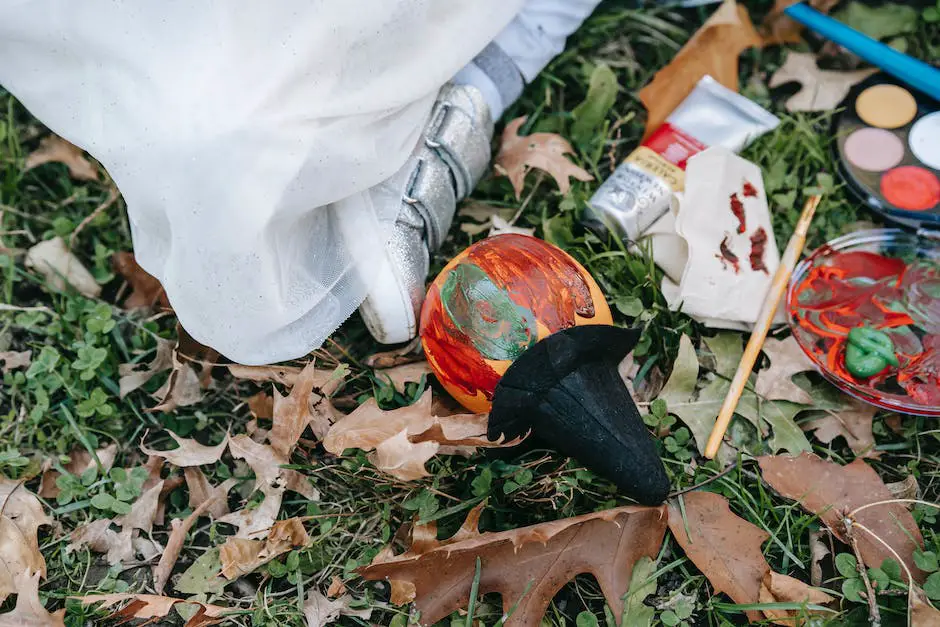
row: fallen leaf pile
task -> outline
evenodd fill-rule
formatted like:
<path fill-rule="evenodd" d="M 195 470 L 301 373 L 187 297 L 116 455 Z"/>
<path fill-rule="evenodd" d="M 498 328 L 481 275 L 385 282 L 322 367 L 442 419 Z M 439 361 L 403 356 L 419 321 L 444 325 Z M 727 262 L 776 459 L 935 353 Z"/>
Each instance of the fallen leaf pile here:
<path fill-rule="evenodd" d="M 526 174 L 533 168 L 545 171 L 555 180 L 562 195 L 566 194 L 570 186 L 569 177 L 582 181 L 593 181 L 592 175 L 566 158 L 566 155 L 575 153 L 569 142 L 559 135 L 552 133 L 535 133 L 525 136 L 519 136 L 518 132 L 527 119 L 525 115 L 509 122 L 503 132 L 499 151 L 494 161 L 494 170 L 510 179 L 517 199 L 521 197 Z"/>
<path fill-rule="evenodd" d="M 413 526 L 409 551 L 395 556 L 388 548 L 378 555 L 371 564 L 357 571 L 366 579 L 392 581 L 393 603 L 415 602 L 423 624 L 432 624 L 467 604 L 478 557 L 485 566 L 480 575 L 479 590 L 481 594 L 493 592 L 501 594 L 504 612 L 514 609 L 504 624 L 509 627 L 538 625 L 556 592 L 574 576 L 584 573 L 594 574 L 615 617 L 621 615 L 634 564 L 642 557 L 654 558 L 658 553 L 666 527 L 665 508 L 624 507 L 497 533 L 479 533 L 478 526 L 481 506 L 470 513 L 463 525 L 450 539 L 438 541 L 434 523 Z"/>

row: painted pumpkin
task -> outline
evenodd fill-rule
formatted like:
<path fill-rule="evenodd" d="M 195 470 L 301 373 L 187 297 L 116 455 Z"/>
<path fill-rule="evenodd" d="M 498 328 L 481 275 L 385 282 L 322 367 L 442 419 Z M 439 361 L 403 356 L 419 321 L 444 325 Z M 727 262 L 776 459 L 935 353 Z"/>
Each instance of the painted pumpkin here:
<path fill-rule="evenodd" d="M 427 360 L 438 379 L 453 397 L 471 412 L 489 412 L 496 385 L 511 363 L 534 344 L 555 332 L 576 326 L 612 323 L 611 312 L 597 284 L 586 270 L 564 251 L 535 237 L 513 234 L 505 234 L 482 240 L 463 251 L 444 268 L 430 287 L 421 314 L 421 336 Z"/>

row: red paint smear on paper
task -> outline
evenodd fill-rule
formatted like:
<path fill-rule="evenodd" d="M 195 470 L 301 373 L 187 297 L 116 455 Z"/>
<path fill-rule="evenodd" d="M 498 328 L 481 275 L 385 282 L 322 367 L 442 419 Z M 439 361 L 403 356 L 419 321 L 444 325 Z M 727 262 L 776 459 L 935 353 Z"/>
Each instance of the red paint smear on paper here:
<path fill-rule="evenodd" d="M 595 318 L 595 309 L 589 285 L 581 270 L 565 252 L 534 237 L 512 234 L 505 234 L 486 239 L 466 250 L 454 260 L 476 264 L 487 274 L 494 284 L 504 289 L 515 303 L 532 311 L 538 321 L 552 333 L 577 325 L 576 316 L 588 319 Z M 474 347 L 471 341 L 446 313 L 442 307 L 439 287 L 448 271 L 444 271 L 429 289 L 426 306 L 422 310 L 420 328 L 425 350 L 437 363 L 440 376 L 447 376 L 447 382 L 470 396 L 482 392 L 490 401 L 501 375 L 491 367 Z"/>
<path fill-rule="evenodd" d="M 739 222 L 739 225 L 737 229 L 737 234 L 743 234 L 746 230 L 746 217 L 743 202 L 738 197 L 736 193 L 735 193 L 730 196 L 730 209 Z"/>
<path fill-rule="evenodd" d="M 811 269 L 796 287 L 788 312 L 797 325 L 793 330 L 815 361 L 840 379 L 851 383 L 856 392 L 874 401 L 888 399 L 893 402 L 932 407 L 940 406 L 940 335 L 914 332 L 922 328 L 904 309 L 907 291 L 912 283 L 931 280 L 940 275 L 940 268 L 923 262 L 909 266 L 903 260 L 863 251 L 857 251 L 833 254 L 830 248 L 815 254 L 826 259 Z M 882 330 L 892 338 L 900 361 L 900 367 L 888 369 L 869 379 L 855 378 L 845 367 L 844 359 L 848 330 L 863 325 Z"/>
<path fill-rule="evenodd" d="M 717 258 L 721 260 L 723 265 L 727 268 L 729 264 L 736 274 L 740 272 L 739 259 L 730 249 L 729 236 L 726 235 L 720 245 L 720 254 L 716 255 Z"/>
<path fill-rule="evenodd" d="M 770 273 L 764 262 L 765 249 L 768 238 L 766 231 L 763 227 L 759 227 L 750 238 L 751 248 L 749 259 L 752 270 L 757 271 L 762 271 L 766 274 Z"/>
<path fill-rule="evenodd" d="M 742 191 L 744 197 L 758 197 L 758 192 L 754 185 L 747 181 L 743 182 L 743 193 Z"/>

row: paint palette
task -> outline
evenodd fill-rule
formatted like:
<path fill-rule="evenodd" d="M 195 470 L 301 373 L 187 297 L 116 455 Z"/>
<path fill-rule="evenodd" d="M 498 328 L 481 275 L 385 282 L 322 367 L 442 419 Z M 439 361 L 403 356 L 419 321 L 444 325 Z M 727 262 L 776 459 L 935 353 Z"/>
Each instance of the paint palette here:
<path fill-rule="evenodd" d="M 787 301 L 787 310 L 792 334 L 823 375 L 844 392 L 885 409 L 927 416 L 940 416 L 940 247 L 935 239 L 899 229 L 877 229 L 852 233 L 831 241 L 814 252 L 797 266 L 792 276 Z M 898 363 L 868 378 L 859 378 L 848 372 L 845 362 L 849 330 L 861 326 L 880 330 L 891 338 Z"/>
<path fill-rule="evenodd" d="M 837 138 L 835 149 L 840 172 L 853 192 L 865 203 L 889 219 L 912 227 L 940 225 L 940 103 L 910 88 L 887 74 L 878 73 L 853 88 L 841 106 L 843 110 L 833 121 L 833 133 Z"/>

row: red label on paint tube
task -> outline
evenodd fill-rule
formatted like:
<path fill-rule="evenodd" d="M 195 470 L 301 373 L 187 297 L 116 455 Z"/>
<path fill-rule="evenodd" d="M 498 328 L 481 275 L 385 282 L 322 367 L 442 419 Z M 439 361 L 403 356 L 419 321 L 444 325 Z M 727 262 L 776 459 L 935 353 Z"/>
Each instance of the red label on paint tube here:
<path fill-rule="evenodd" d="M 641 144 L 655 152 L 668 162 L 684 170 L 687 162 L 690 157 L 706 149 L 707 146 L 667 121 L 656 130 Z"/>
<path fill-rule="evenodd" d="M 586 213 L 586 223 L 592 227 L 600 223 L 624 239 L 632 242 L 668 210 L 672 193 L 684 190 L 684 171 L 689 158 L 711 146 L 722 146 L 738 152 L 757 137 L 780 124 L 777 118 L 757 104 L 723 86 L 709 76 L 705 76 L 659 128 L 654 131 L 615 171 L 598 189 L 592 197 Z"/>

